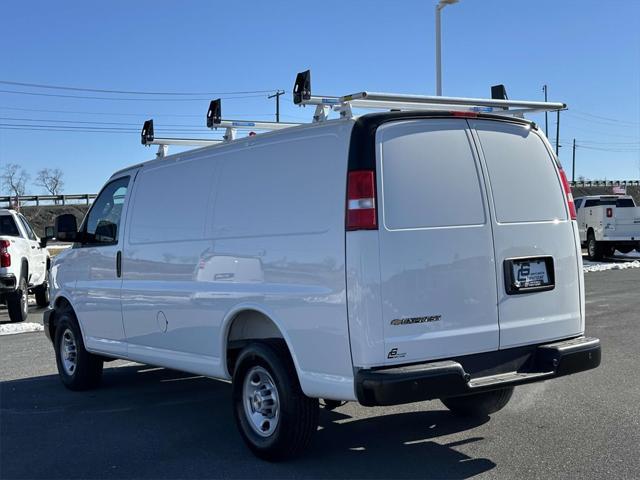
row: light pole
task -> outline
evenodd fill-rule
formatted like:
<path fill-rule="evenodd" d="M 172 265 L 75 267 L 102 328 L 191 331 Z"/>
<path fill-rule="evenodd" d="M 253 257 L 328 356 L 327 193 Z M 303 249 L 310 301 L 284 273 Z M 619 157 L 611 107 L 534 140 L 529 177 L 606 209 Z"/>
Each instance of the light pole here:
<path fill-rule="evenodd" d="M 441 71 L 441 11 L 446 5 L 450 5 L 458 2 L 460 0 L 440 0 L 435 9 L 435 19 L 436 51 L 436 96 L 442 96 Z"/>

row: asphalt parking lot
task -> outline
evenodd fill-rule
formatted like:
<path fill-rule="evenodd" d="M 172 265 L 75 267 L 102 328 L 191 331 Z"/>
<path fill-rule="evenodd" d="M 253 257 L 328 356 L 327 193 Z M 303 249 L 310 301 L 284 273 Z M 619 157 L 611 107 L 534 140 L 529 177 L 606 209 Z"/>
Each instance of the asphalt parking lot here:
<path fill-rule="evenodd" d="M 437 401 L 386 408 L 366 408 L 350 403 L 332 412 L 321 412 L 320 429 L 307 456 L 288 463 L 270 464 L 257 460 L 245 448 L 235 427 L 231 411 L 230 388 L 226 383 L 121 361 L 107 364 L 102 387 L 92 392 L 74 393 L 63 388 L 56 375 L 53 349 L 42 332 L 0 336 L 0 415 L 0 478 L 369 478 L 547 478 L 638 478 L 640 474 L 640 376 L 637 369 L 640 347 L 640 269 L 587 273 L 587 334 L 602 339 L 603 363 L 599 369 L 552 381 L 519 387 L 509 405 L 489 420 L 462 420 L 453 416 Z M 38 321 L 42 311 L 32 310 L 29 321 Z M 1 311 L 0 324 L 7 315 Z"/>

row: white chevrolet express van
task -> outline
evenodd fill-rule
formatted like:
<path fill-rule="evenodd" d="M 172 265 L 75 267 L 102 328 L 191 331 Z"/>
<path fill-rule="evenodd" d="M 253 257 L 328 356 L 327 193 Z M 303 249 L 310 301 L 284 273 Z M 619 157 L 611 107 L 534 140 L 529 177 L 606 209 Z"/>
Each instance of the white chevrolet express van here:
<path fill-rule="evenodd" d="M 53 342 L 61 381 L 75 391 L 97 385 L 105 359 L 119 358 L 232 381 L 235 418 L 245 441 L 259 457 L 275 460 L 295 455 L 308 445 L 318 422 L 319 398 L 330 408 L 345 400 L 370 407 L 439 399 L 454 413 L 485 416 L 505 407 L 516 385 L 554 378 L 599 366 L 600 346 L 598 339 L 585 338 L 584 288 L 579 234 L 568 183 L 543 134 L 528 120 L 479 113 L 400 111 L 318 122 L 236 140 L 150 161 L 119 171 L 108 180 L 76 233 L 75 219 L 65 216 L 57 218 L 57 236 L 76 243 L 56 258 L 50 270 L 52 307 L 45 317 L 45 332 Z"/>

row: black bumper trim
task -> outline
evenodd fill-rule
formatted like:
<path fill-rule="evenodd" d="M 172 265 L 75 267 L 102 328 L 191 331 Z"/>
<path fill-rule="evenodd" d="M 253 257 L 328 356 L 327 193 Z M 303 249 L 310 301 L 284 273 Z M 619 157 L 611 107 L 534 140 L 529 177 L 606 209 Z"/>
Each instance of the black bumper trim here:
<path fill-rule="evenodd" d="M 53 340 L 51 336 L 51 331 L 50 327 L 52 318 L 54 311 L 52 308 L 48 308 L 44 311 L 43 316 L 43 321 L 44 331 L 46 336 L 49 340 L 53 342 Z"/>
<path fill-rule="evenodd" d="M 3 275 L 0 275 L 0 292 L 5 293 L 9 293 L 15 291 L 17 287 L 17 283 L 15 275 L 11 274 L 7 274 Z"/>
<path fill-rule="evenodd" d="M 356 372 L 356 392 L 358 400 L 363 406 L 376 406 L 393 405 L 462 395 L 525 384 L 580 372 L 598 367 L 601 360 L 600 339 L 587 337 L 578 338 L 534 346 L 530 351 L 529 357 L 518 370 L 499 372 L 474 378 L 464 370 L 462 358 L 405 366 L 375 369 L 363 369 Z M 506 350 L 481 354 L 485 361 L 493 359 L 498 364 L 504 356 Z"/>

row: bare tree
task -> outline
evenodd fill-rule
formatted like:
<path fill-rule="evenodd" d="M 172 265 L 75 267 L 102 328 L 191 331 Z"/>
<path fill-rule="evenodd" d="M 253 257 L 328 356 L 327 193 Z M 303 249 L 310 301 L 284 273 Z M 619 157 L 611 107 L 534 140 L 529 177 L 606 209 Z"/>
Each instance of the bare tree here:
<path fill-rule="evenodd" d="M 0 175 L 0 180 L 3 190 L 8 191 L 9 194 L 13 196 L 20 196 L 25 195 L 26 189 L 26 185 L 29 179 L 29 175 L 24 168 L 17 164 L 9 163 L 4 166 Z"/>
<path fill-rule="evenodd" d="M 63 176 L 63 172 L 58 168 L 52 169 L 46 168 L 38 171 L 35 184 L 44 188 L 52 195 L 57 195 L 61 194 L 64 185 Z"/>

